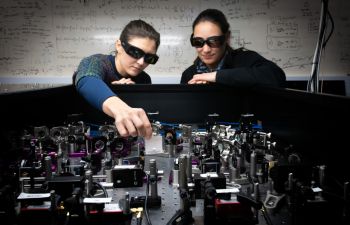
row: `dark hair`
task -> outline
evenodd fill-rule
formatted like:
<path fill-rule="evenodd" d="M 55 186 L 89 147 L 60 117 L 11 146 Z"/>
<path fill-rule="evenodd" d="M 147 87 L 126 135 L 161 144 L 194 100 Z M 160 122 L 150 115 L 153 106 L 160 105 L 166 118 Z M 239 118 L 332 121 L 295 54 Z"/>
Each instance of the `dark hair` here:
<path fill-rule="evenodd" d="M 160 42 L 160 34 L 149 24 L 144 21 L 139 19 L 140 20 L 135 20 L 131 21 L 126 25 L 121 33 L 120 38 L 120 40 L 125 41 L 127 41 L 134 37 L 150 38 L 156 42 L 156 48 L 158 49 Z"/>
<path fill-rule="evenodd" d="M 194 30 L 196 25 L 201 22 L 208 21 L 214 23 L 219 26 L 223 34 L 227 34 L 229 32 L 229 28 L 230 26 L 224 14 L 220 11 L 216 9 L 206 9 L 200 13 L 194 21 L 192 25 L 193 32 Z"/>

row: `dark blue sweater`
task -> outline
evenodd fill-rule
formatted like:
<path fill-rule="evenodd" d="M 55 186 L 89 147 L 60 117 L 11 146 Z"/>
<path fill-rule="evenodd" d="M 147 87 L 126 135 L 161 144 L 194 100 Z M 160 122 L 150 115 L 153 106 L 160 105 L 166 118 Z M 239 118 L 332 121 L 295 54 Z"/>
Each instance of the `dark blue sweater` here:
<path fill-rule="evenodd" d="M 96 108 L 102 110 L 102 105 L 105 100 L 109 97 L 117 95 L 110 89 L 111 82 L 119 80 L 123 78 L 116 69 L 115 62 L 115 57 L 112 55 L 108 55 L 96 54 L 82 59 L 78 67 L 73 76 L 73 82 L 79 94 L 83 96 L 88 102 Z M 145 72 L 141 72 L 138 76 L 134 77 L 129 77 L 137 84 L 151 84 L 151 79 L 149 75 Z"/>

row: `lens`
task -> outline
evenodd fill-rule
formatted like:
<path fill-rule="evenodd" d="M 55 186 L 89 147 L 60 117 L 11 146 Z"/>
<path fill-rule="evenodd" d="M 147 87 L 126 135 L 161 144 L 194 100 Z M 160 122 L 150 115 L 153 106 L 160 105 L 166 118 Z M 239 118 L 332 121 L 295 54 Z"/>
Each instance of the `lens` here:
<path fill-rule="evenodd" d="M 203 47 L 206 41 L 202 38 L 195 37 L 197 38 L 191 38 L 191 45 L 194 47 L 199 48 Z"/>
<path fill-rule="evenodd" d="M 139 59 L 145 55 L 145 53 L 143 52 L 144 51 L 136 47 L 129 45 L 126 51 L 127 53 L 128 54 L 134 58 Z"/>
<path fill-rule="evenodd" d="M 153 54 L 145 54 L 144 59 L 145 62 L 149 64 L 155 64 L 158 60 L 159 57 L 157 55 Z"/>
<path fill-rule="evenodd" d="M 221 47 L 224 42 L 225 38 L 225 36 L 212 36 L 214 37 L 209 37 L 206 41 L 207 44 L 211 47 L 216 48 Z"/>

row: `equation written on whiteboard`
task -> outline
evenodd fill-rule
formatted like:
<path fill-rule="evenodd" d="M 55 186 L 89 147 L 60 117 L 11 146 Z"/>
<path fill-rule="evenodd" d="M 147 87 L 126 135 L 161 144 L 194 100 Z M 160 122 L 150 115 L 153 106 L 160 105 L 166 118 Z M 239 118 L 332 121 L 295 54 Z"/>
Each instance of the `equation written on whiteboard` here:
<path fill-rule="evenodd" d="M 231 37 L 231 44 L 233 48 L 243 47 L 259 52 L 265 57 L 271 59 L 286 70 L 293 69 L 303 71 L 307 71 L 310 66 L 316 44 L 320 20 L 320 4 L 310 0 L 297 0 L 293 1 L 273 0 L 264 1 L 256 0 L 154 0 L 102 0 L 98 1 L 62 0 L 1 0 L 0 11 L 0 76 L 71 76 L 82 58 L 94 54 L 109 54 L 115 51 L 115 42 L 124 26 L 131 20 L 142 19 L 152 24 L 161 35 L 161 42 L 157 53 L 160 57 L 158 64 L 147 67 L 147 71 L 152 77 L 165 75 L 170 76 L 180 76 L 183 71 L 192 64 L 197 54 L 196 49 L 191 47 L 189 40 L 192 32 L 192 24 L 199 12 L 206 8 L 217 8 L 223 11 L 230 23 Z M 325 60 L 321 62 L 331 71 L 347 73 L 350 71 L 350 43 L 350 14 L 350 1 L 346 0 L 330 1 L 330 3 L 337 29 L 330 40 L 325 56 L 335 60 Z"/>
<path fill-rule="evenodd" d="M 299 36 L 298 38 L 299 33 L 299 29 L 298 24 L 296 21 L 296 17 L 292 16 L 293 17 L 287 17 L 277 16 L 279 17 L 274 17 L 271 21 L 267 26 L 267 48 L 270 50 L 298 50 L 301 46 L 301 42 Z"/>

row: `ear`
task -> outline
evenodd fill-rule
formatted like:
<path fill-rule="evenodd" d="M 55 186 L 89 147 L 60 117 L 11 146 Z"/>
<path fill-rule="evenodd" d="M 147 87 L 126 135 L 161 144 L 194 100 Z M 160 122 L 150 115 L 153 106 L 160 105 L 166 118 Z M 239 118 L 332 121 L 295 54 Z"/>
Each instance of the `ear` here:
<path fill-rule="evenodd" d="M 231 42 L 230 44 L 231 40 L 231 33 L 229 30 L 228 33 L 226 35 L 226 41 L 227 45 L 231 46 Z"/>
<path fill-rule="evenodd" d="M 115 48 L 117 53 L 121 52 L 122 47 L 121 43 L 122 42 L 118 39 L 115 44 Z"/>

